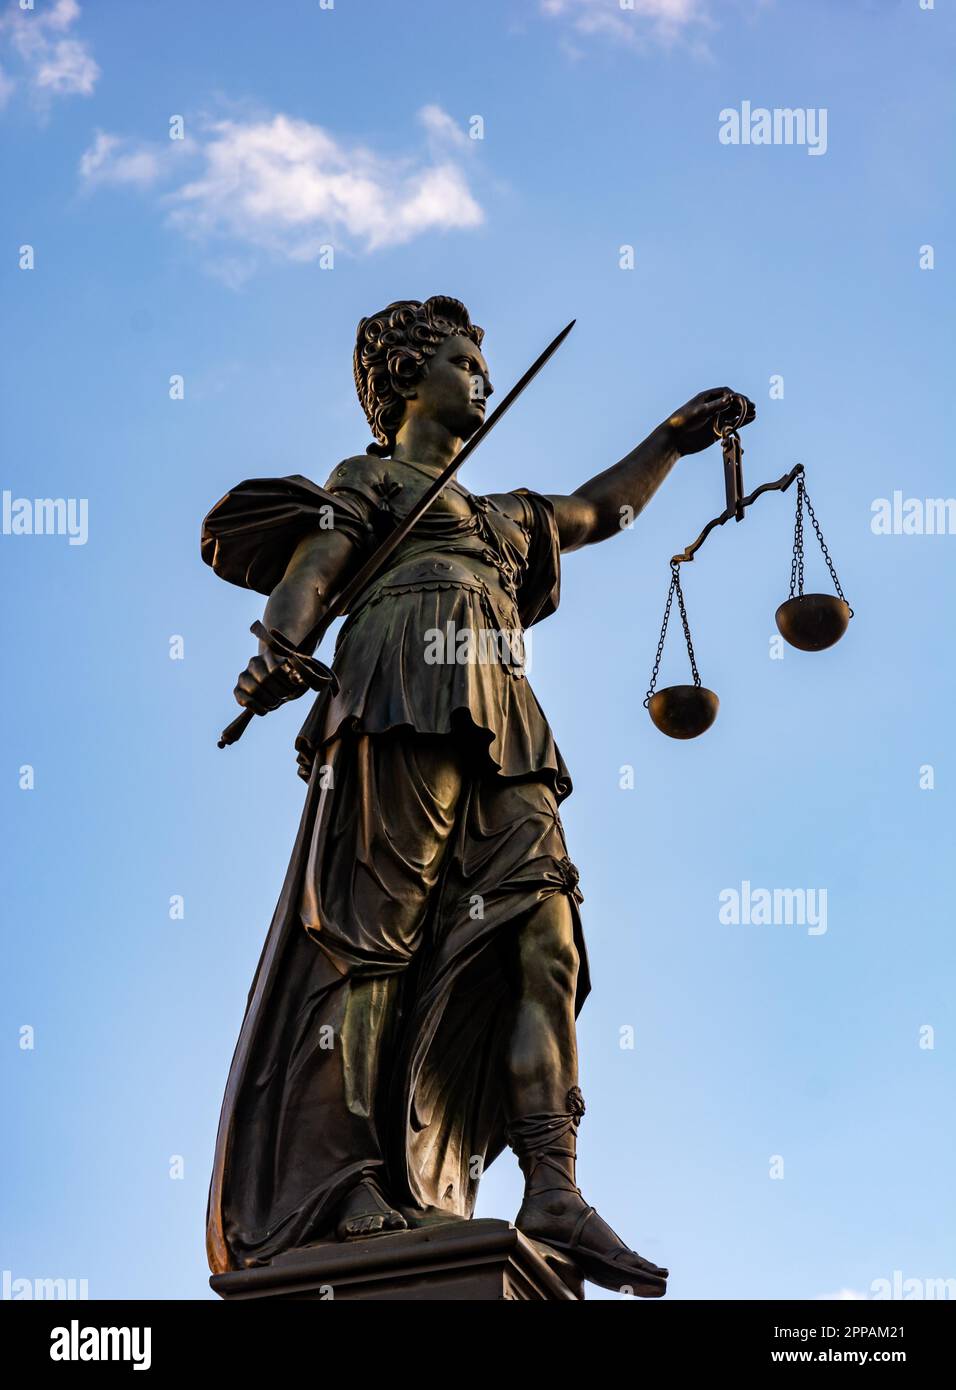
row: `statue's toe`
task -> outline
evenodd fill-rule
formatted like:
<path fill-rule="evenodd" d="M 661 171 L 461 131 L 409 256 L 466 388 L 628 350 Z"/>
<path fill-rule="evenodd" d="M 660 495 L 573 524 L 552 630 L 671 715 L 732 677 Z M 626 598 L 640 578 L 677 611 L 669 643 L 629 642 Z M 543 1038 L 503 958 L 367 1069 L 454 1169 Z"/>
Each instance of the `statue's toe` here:
<path fill-rule="evenodd" d="M 353 1190 L 341 1211 L 336 1233 L 340 1240 L 358 1239 L 407 1228 L 407 1224 L 401 1213 L 391 1208 L 375 1184 L 364 1179 Z"/>
<path fill-rule="evenodd" d="M 360 1236 L 374 1234 L 384 1228 L 385 1218 L 379 1215 L 374 1215 L 352 1219 L 346 1223 L 346 1231 L 349 1236 Z"/>
<path fill-rule="evenodd" d="M 526 1200 L 515 1223 L 524 1233 L 565 1253 L 576 1263 L 586 1279 L 608 1289 L 629 1292 L 641 1297 L 663 1297 L 670 1270 L 653 1264 L 629 1248 L 591 1206 L 571 1202 L 566 1212 L 555 1214 Z"/>

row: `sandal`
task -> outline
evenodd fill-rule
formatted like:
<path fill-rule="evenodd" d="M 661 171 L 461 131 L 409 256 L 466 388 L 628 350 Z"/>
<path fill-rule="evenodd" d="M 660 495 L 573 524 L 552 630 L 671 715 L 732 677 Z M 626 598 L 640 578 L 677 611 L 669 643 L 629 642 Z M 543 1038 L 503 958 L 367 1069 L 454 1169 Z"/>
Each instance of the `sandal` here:
<path fill-rule="evenodd" d="M 407 1229 L 407 1223 L 401 1213 L 391 1207 L 375 1181 L 369 1177 L 364 1177 L 351 1189 L 342 1204 L 343 1208 L 350 1206 L 353 1198 L 360 1188 L 366 1189 L 369 1195 L 369 1207 L 363 1211 L 351 1211 L 340 1216 L 336 1228 L 336 1237 L 342 1241 L 367 1239 Z M 352 1223 L 372 1219 L 377 1216 L 382 1216 L 385 1220 L 379 1229 L 367 1231 L 348 1231 L 347 1226 Z"/>
<path fill-rule="evenodd" d="M 566 1112 L 542 1113 L 519 1118 L 508 1124 L 508 1142 L 517 1154 L 526 1182 L 526 1196 L 514 1224 L 524 1235 L 568 1256 L 590 1282 L 615 1291 L 628 1291 L 639 1297 L 662 1297 L 665 1293 L 669 1270 L 655 1265 L 628 1248 L 591 1205 L 584 1205 L 576 1215 L 573 1211 L 566 1214 L 534 1210 L 535 1199 L 551 1192 L 567 1193 L 585 1201 L 575 1181 L 577 1129 L 586 1106 L 578 1086 L 568 1090 Z M 551 1168 L 561 1181 L 549 1187 L 532 1187 L 533 1177 L 539 1166 Z M 556 1223 L 568 1224 L 575 1217 L 569 1237 L 550 1235 Z M 602 1250 L 586 1239 L 588 1233 L 618 1247 Z"/>

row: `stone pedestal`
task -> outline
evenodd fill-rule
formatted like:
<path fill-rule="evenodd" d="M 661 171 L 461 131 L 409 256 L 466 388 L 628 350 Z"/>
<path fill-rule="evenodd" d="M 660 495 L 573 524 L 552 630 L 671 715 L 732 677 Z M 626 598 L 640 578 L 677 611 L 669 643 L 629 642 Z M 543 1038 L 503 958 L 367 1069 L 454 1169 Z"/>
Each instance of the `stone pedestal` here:
<path fill-rule="evenodd" d="M 525 1238 L 508 1222 L 492 1219 L 453 1222 L 356 1241 L 323 1243 L 283 1255 L 268 1266 L 213 1275 L 209 1285 L 224 1299 L 271 1299 L 415 1301 L 474 1301 L 479 1300 L 576 1301 L 584 1298 L 582 1278 L 574 1265 L 558 1253 Z"/>

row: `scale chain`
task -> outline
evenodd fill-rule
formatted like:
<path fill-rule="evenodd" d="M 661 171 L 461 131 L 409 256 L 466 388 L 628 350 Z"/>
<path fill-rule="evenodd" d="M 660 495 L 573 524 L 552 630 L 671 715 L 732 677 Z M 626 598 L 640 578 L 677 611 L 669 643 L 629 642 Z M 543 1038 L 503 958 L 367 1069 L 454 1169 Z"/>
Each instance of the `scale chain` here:
<path fill-rule="evenodd" d="M 804 590 L 804 548 L 803 525 L 804 482 L 802 474 L 797 482 L 795 532 L 792 561 L 789 597 L 793 598 L 797 593 L 802 598 Z"/>
<path fill-rule="evenodd" d="M 671 565 L 671 579 L 664 611 L 663 621 L 650 682 L 643 704 L 646 708 L 655 691 L 674 595 L 676 593 L 695 687 L 701 687 L 701 679 L 697 666 L 679 575 L 679 564 L 672 560 Z"/>
<path fill-rule="evenodd" d="M 789 598 L 804 596 L 804 544 L 803 509 L 805 505 L 839 599 L 846 601 L 845 597 L 819 523 L 810 501 L 806 488 L 803 475 L 797 481 L 796 519 Z M 853 617 L 852 607 L 849 615 Z"/>

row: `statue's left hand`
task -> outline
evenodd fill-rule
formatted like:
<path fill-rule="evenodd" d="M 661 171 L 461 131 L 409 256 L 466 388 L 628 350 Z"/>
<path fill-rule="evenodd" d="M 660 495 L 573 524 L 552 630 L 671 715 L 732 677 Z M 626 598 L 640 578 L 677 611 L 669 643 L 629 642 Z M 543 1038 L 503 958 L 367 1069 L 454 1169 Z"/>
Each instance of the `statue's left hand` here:
<path fill-rule="evenodd" d="M 717 437 L 714 426 L 718 416 L 733 404 L 735 397 L 739 396 L 745 401 L 747 409 L 740 428 L 752 421 L 756 413 L 754 404 L 740 393 L 727 388 L 713 388 L 698 394 L 668 418 L 662 427 L 672 433 L 675 446 L 682 455 L 695 454 L 716 442 Z"/>

